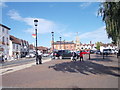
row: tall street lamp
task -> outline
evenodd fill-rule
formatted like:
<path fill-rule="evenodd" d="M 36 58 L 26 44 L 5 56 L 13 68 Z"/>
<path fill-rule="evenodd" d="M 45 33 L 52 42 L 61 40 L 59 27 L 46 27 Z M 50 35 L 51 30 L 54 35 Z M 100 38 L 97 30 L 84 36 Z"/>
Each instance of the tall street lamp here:
<path fill-rule="evenodd" d="M 65 39 L 64 41 L 64 51 L 65 49 Z"/>
<path fill-rule="evenodd" d="M 59 37 L 60 39 L 60 50 L 61 48 L 61 37 Z"/>
<path fill-rule="evenodd" d="M 38 20 L 34 20 L 35 29 L 36 39 L 36 63 L 37 61 L 37 56 L 38 58 L 37 49 L 37 28 Z"/>
<path fill-rule="evenodd" d="M 52 51 L 54 51 L 54 32 L 51 32 L 52 36 L 52 49 L 53 47 Z"/>

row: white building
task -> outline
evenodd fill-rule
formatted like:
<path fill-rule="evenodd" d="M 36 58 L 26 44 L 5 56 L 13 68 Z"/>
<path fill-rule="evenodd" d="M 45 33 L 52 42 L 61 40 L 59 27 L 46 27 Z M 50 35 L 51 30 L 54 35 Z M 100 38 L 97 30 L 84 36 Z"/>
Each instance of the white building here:
<path fill-rule="evenodd" d="M 81 50 L 96 50 L 96 45 L 94 44 L 81 44 L 80 47 Z"/>
<path fill-rule="evenodd" d="M 7 57 L 8 60 L 9 58 L 9 30 L 11 29 L 6 26 L 1 24 L 0 25 L 0 55 L 2 55 L 2 54 Z"/>
<path fill-rule="evenodd" d="M 10 46 L 9 53 L 10 59 L 16 59 L 20 58 L 21 54 L 21 40 L 11 35 L 10 36 Z"/>
<path fill-rule="evenodd" d="M 100 51 L 103 52 L 103 49 L 108 49 L 117 50 L 117 46 L 113 44 L 102 44 L 100 47 Z"/>

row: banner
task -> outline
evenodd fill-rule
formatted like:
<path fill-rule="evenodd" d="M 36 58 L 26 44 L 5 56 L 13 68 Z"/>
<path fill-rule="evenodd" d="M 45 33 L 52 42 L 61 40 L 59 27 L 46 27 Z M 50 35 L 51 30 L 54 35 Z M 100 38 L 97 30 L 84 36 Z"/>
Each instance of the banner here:
<path fill-rule="evenodd" d="M 36 34 L 32 34 L 32 37 L 35 38 L 36 38 Z"/>

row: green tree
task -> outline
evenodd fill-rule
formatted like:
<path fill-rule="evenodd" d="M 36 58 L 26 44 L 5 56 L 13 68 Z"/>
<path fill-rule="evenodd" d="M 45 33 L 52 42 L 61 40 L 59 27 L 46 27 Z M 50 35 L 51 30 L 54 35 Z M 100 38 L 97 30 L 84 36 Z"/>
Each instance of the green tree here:
<path fill-rule="evenodd" d="M 101 6 L 99 10 L 99 14 L 101 14 L 103 22 L 104 21 L 106 25 L 106 31 L 108 35 L 109 38 L 112 38 L 114 44 L 117 44 L 119 47 L 120 50 L 120 1 L 118 2 L 107 2 L 101 3 Z"/>
<path fill-rule="evenodd" d="M 96 49 L 99 50 L 100 50 L 100 46 L 102 45 L 102 42 L 97 42 L 96 45 Z"/>

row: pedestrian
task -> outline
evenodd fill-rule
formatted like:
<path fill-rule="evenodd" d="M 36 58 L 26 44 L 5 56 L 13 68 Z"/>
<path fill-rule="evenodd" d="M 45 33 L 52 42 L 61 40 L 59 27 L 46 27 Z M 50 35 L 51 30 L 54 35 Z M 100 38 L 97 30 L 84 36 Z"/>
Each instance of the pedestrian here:
<path fill-rule="evenodd" d="M 7 60 L 7 55 L 5 53 L 4 58 L 4 60 L 8 61 Z"/>
<path fill-rule="evenodd" d="M 77 56 L 75 52 L 76 51 L 73 51 L 72 56 L 73 57 L 72 60 L 75 61 L 76 61 L 76 56 Z"/>
<path fill-rule="evenodd" d="M 2 53 L 2 62 L 4 62 L 4 55 Z"/>
<path fill-rule="evenodd" d="M 38 64 L 42 64 L 42 59 L 41 61 L 42 57 L 42 54 L 38 49 L 37 54 L 36 64 L 40 63 Z"/>
<path fill-rule="evenodd" d="M 84 52 L 80 51 L 80 61 L 83 61 L 83 53 Z"/>

